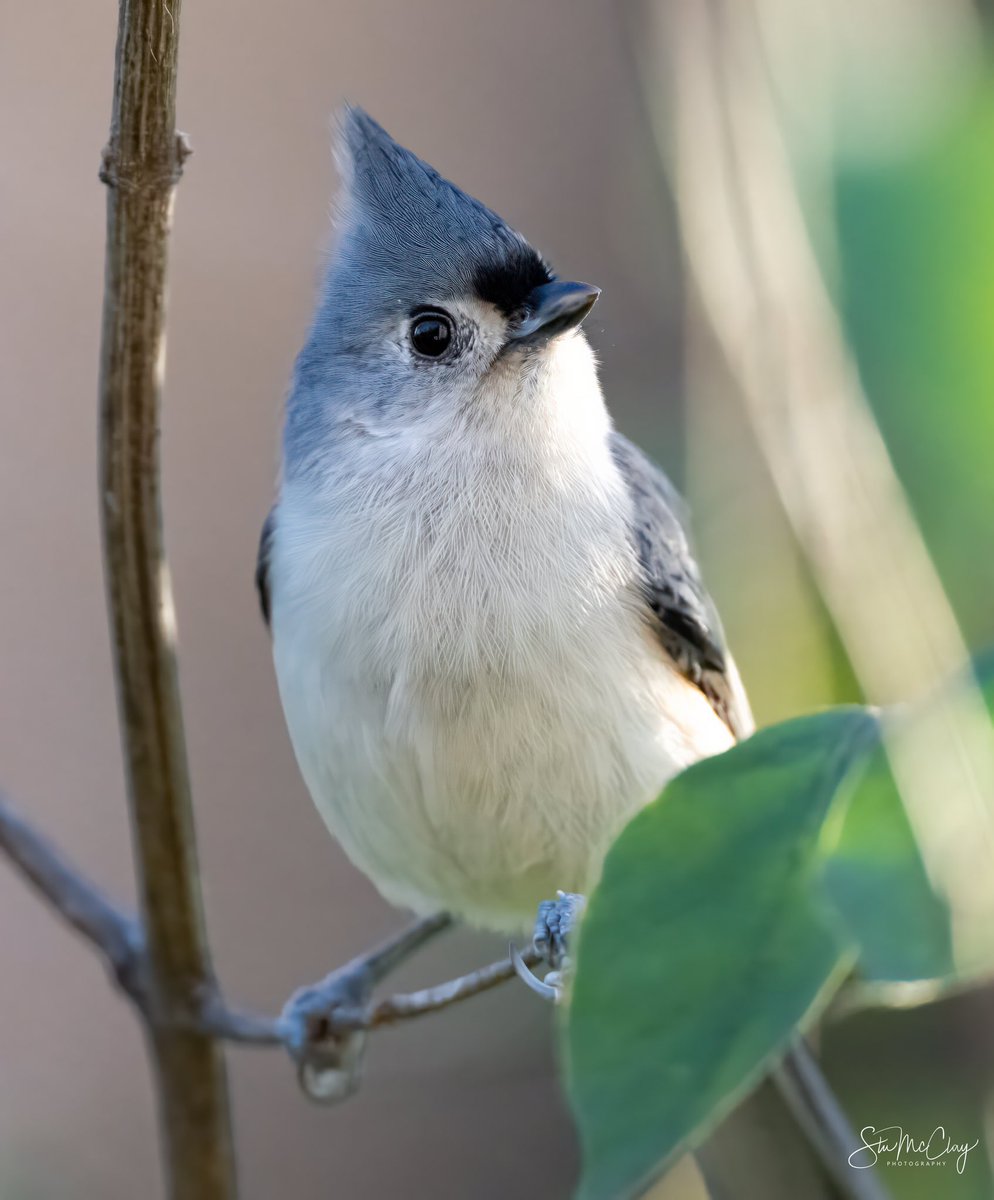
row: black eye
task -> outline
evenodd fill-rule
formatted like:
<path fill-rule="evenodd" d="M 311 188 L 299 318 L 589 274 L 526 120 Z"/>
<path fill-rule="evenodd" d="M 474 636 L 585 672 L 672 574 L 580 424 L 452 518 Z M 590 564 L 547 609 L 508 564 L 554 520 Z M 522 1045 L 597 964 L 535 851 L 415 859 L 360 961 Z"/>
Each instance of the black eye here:
<path fill-rule="evenodd" d="M 437 358 L 444 354 L 451 342 L 453 333 L 452 321 L 445 312 L 431 311 L 418 314 L 413 322 L 410 333 L 411 344 L 419 355 L 429 358 Z"/>

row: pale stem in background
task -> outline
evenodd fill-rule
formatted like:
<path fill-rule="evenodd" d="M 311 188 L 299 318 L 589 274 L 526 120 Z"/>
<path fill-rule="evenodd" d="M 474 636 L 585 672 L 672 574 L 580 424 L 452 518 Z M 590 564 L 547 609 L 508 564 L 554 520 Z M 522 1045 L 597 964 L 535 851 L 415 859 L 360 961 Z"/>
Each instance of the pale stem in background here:
<path fill-rule="evenodd" d="M 919 701 L 960 671 L 961 681 L 930 702 L 908 737 L 888 737 L 888 754 L 933 886 L 952 906 L 956 955 L 962 965 L 977 964 L 990 944 L 994 896 L 994 829 L 988 798 L 994 795 L 994 736 L 982 697 L 966 667 L 969 654 L 859 382 L 806 228 L 753 6 L 748 0 L 674 0 L 651 9 L 656 37 L 646 39 L 645 80 L 671 82 L 672 92 L 661 98 L 653 81 L 647 102 L 660 148 L 671 167 L 687 261 L 703 312 L 731 370 L 768 469 L 869 702 Z M 792 97 L 794 103 L 817 101 L 816 96 Z M 673 112 L 673 129 L 664 126 L 664 115 Z"/>

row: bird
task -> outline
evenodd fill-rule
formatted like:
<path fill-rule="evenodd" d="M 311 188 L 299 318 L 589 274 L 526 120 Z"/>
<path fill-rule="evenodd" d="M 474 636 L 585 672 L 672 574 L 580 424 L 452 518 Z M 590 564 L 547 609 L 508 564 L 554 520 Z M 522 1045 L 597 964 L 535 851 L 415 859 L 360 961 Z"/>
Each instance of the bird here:
<path fill-rule="evenodd" d="M 361 108 L 350 106 L 340 116 L 336 150 L 341 181 L 333 250 L 287 398 L 278 493 L 261 533 L 255 577 L 286 722 L 302 777 L 333 836 L 388 901 L 426 917 L 439 912 L 502 934 L 532 929 L 535 949 L 562 975 L 572 930 L 614 837 L 682 769 L 731 747 L 754 730 L 748 699 L 692 548 L 686 507 L 663 471 L 612 425 L 583 322 L 600 293 L 593 285 L 561 279 L 522 235 L 395 140 Z M 818 1129 L 818 1114 L 789 1087 L 768 1079 L 726 1120 L 700 1158 L 707 1184 L 722 1196 L 739 1186 L 745 1160 L 757 1195 L 779 1190 L 823 1200 L 839 1195 L 818 1144 L 796 1146 L 797 1130 Z M 282 1014 L 305 1091 L 315 1100 L 337 1103 L 357 1087 L 365 1032 L 325 1038 L 327 1006 L 362 1000 L 379 975 L 364 958 L 291 997 Z M 532 986 L 558 999 L 566 992 L 532 976 Z"/>
<path fill-rule="evenodd" d="M 261 534 L 256 578 L 286 724 L 303 779 L 330 832 L 389 902 L 423 915 L 442 910 L 478 928 L 504 932 L 528 929 L 548 897 L 591 890 L 608 849 L 625 824 L 685 767 L 729 748 L 753 729 L 748 700 L 691 545 L 685 504 L 663 472 L 613 426 L 583 323 L 600 293 L 593 285 L 562 279 L 520 233 L 395 140 L 360 107 L 349 106 L 340 115 L 336 150 L 341 181 L 333 244 L 312 321 L 287 396 L 277 497 Z"/>

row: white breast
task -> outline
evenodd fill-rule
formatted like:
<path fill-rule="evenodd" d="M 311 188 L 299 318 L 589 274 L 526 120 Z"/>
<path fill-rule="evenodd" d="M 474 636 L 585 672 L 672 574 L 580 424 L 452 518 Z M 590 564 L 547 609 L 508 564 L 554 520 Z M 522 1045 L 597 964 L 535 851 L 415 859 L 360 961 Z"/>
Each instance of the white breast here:
<path fill-rule="evenodd" d="M 287 722 L 303 776 L 321 813 L 352 859 L 391 900 L 423 912 L 443 908 L 481 924 L 506 930 L 528 924 L 539 901 L 561 888 L 581 892 L 593 883 L 606 847 L 628 817 L 652 797 L 678 768 L 731 744 L 731 736 L 701 694 L 671 668 L 645 623 L 635 583 L 637 566 L 627 531 L 629 499 L 608 450 L 606 417 L 599 411 L 546 439 L 488 439 L 440 429 L 432 438 L 378 437 L 357 428 L 338 456 L 349 468 L 285 484 L 279 503 L 272 567 L 274 657 Z"/>

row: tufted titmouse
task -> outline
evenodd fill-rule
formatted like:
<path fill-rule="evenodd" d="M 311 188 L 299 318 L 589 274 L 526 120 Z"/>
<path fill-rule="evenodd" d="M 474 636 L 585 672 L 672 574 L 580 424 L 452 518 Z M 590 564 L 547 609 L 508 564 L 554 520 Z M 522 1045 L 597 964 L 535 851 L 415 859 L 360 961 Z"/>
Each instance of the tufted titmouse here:
<path fill-rule="evenodd" d="M 323 817 L 350 857 L 390 900 L 424 914 L 442 908 L 479 926 L 506 931 L 527 927 L 544 897 L 589 889 L 613 836 L 676 772 L 704 756 L 726 749 L 752 727 L 748 706 L 685 534 L 682 504 L 662 472 L 610 426 L 591 350 L 579 326 L 599 294 L 592 285 L 560 281 L 522 236 L 395 141 L 361 109 L 349 108 L 342 119 L 338 153 L 343 182 L 336 243 L 310 333 L 298 359 L 287 407 L 280 493 L 263 531 L 257 575 L 287 724 L 302 774 Z"/>

